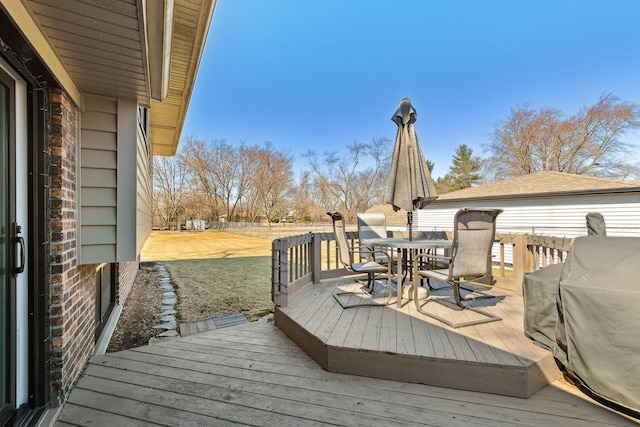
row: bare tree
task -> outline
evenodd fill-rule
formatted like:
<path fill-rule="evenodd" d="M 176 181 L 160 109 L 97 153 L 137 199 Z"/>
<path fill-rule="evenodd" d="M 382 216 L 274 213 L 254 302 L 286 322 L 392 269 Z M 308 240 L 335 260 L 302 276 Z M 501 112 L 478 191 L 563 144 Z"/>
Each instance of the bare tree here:
<path fill-rule="evenodd" d="M 266 217 L 269 224 L 273 221 L 280 218 L 288 213 L 289 208 L 285 198 L 285 194 L 290 185 L 292 170 L 292 158 L 284 153 L 274 149 L 271 143 L 267 142 L 263 147 L 253 147 L 255 162 L 251 179 L 251 192 L 255 193 L 262 213 Z"/>
<path fill-rule="evenodd" d="M 213 152 L 204 141 L 196 137 L 190 136 L 186 140 L 181 146 L 181 152 L 178 154 L 183 160 L 188 169 L 193 187 L 193 190 L 197 195 L 196 199 L 201 211 L 206 213 L 207 219 L 218 221 L 221 214 L 227 211 L 220 197 L 219 186 L 219 181 L 214 173 L 213 165 L 220 160 L 215 158 Z"/>
<path fill-rule="evenodd" d="M 243 171 L 243 163 L 247 160 L 242 158 L 242 152 L 227 143 L 223 140 L 217 140 L 213 142 L 211 149 L 211 155 L 214 160 L 209 166 L 219 197 L 223 202 L 226 212 L 227 219 L 231 221 L 236 219 L 236 212 L 246 189 L 246 172 Z"/>
<path fill-rule="evenodd" d="M 271 220 L 277 209 L 286 209 L 282 200 L 284 191 L 290 185 L 291 158 L 273 148 L 272 143 L 267 143 L 263 146 L 247 146 L 242 144 L 238 147 L 234 147 L 219 139 L 209 143 L 195 137 L 189 137 L 183 144 L 178 155 L 189 172 L 186 182 L 186 191 L 190 192 L 189 203 L 185 203 L 186 215 L 195 215 L 207 211 L 210 218 L 218 220 L 221 215 L 225 215 L 231 221 L 243 220 L 254 221 L 263 215 Z"/>
<path fill-rule="evenodd" d="M 293 215 L 293 220 L 297 222 L 321 222 L 325 220 L 326 212 L 322 207 L 317 195 L 316 188 L 310 171 L 302 171 L 297 183 L 290 186 L 287 196 L 292 207 Z"/>
<path fill-rule="evenodd" d="M 347 145 L 347 155 L 336 152 L 325 152 L 320 160 L 314 151 L 308 151 L 305 155 L 312 169 L 315 188 L 325 210 L 340 209 L 348 221 L 355 221 L 355 214 L 366 210 L 371 206 L 381 202 L 384 194 L 391 150 L 391 144 L 389 139 L 384 137 L 373 138 L 369 144 L 356 141 Z"/>
<path fill-rule="evenodd" d="M 158 217 L 160 221 L 159 227 L 164 228 L 170 228 L 179 227 L 180 217 L 183 213 L 185 208 L 184 203 L 186 188 L 187 175 L 185 166 L 181 158 L 177 157 L 154 156 L 153 163 L 153 203 L 155 212 L 154 216 Z"/>
<path fill-rule="evenodd" d="M 582 108 L 578 113 L 562 124 L 558 134 L 559 148 L 556 159 L 557 169 L 571 173 L 616 178 L 625 178 L 638 169 L 628 160 L 633 158 L 631 146 L 620 139 L 627 131 L 640 127 L 640 108 L 637 104 L 626 102 L 611 94 L 604 94 L 594 106 Z"/>
<path fill-rule="evenodd" d="M 561 119 L 560 112 L 554 109 L 545 107 L 537 111 L 527 105 L 511 109 L 511 116 L 506 120 L 497 124 L 494 133 L 493 141 L 489 148 L 491 152 L 490 168 L 497 177 L 511 177 L 546 170 L 552 170 L 549 162 L 551 153 L 553 149 L 553 135 Z"/>
<path fill-rule="evenodd" d="M 636 129 L 640 126 L 640 109 L 638 104 L 623 101 L 610 93 L 602 95 L 593 106 L 582 108 L 577 114 L 565 119 L 558 110 L 546 107 L 536 111 L 528 105 L 512 109 L 510 117 L 496 125 L 492 142 L 488 147 L 491 157 L 488 163 L 489 168 L 498 179 L 547 170 L 623 179 L 638 173 L 639 169 L 633 158 L 631 147 L 621 139 L 627 132 Z"/>

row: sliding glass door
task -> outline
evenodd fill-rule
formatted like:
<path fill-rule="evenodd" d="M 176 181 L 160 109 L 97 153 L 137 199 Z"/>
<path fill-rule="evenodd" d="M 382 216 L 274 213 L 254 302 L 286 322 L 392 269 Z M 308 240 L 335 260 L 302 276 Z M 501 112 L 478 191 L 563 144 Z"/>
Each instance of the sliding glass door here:
<path fill-rule="evenodd" d="M 4 424 L 11 415 L 13 410 L 11 391 L 13 386 L 11 377 L 12 351 L 6 351 L 13 349 L 11 334 L 12 326 L 12 290 L 13 285 L 12 252 L 12 220 L 11 216 L 12 206 L 11 200 L 12 196 L 10 188 L 12 180 L 10 176 L 10 132 L 12 96 L 11 87 L 6 84 L 8 80 L 0 68 L 0 349 L 0 406 L 0 425 Z"/>

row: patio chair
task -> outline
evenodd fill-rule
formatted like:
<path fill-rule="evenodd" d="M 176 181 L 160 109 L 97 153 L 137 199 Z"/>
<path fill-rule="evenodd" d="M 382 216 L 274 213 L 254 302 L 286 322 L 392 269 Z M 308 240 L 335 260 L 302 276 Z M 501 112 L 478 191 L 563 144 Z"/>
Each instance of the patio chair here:
<path fill-rule="evenodd" d="M 451 284 L 453 288 L 453 305 L 455 309 L 469 310 L 481 314 L 483 318 L 468 321 L 461 323 L 454 323 L 446 319 L 424 310 L 416 298 L 414 298 L 417 310 L 423 314 L 436 319 L 454 328 L 480 324 L 501 320 L 501 318 L 490 313 L 463 303 L 463 301 L 471 301 L 481 298 L 494 298 L 495 296 L 485 294 L 475 289 L 476 286 L 492 286 L 482 282 L 492 278 L 491 261 L 491 251 L 495 237 L 495 224 L 497 216 L 501 213 L 502 209 L 464 209 L 458 211 L 455 215 L 453 241 L 451 256 L 436 257 L 449 261 L 448 269 L 433 269 L 421 270 L 419 261 L 414 263 L 414 278 L 423 277 Z M 473 286 L 473 289 L 463 288 L 471 293 L 476 294 L 475 298 L 469 299 L 461 295 L 462 283 Z M 426 256 L 433 257 L 433 255 L 422 254 L 417 257 Z"/>
<path fill-rule="evenodd" d="M 360 245 L 364 246 L 363 241 L 367 239 L 376 238 L 387 238 L 388 236 L 386 228 L 386 217 L 384 213 L 356 213 L 357 218 L 358 238 Z M 385 252 L 376 251 L 375 247 L 366 245 L 368 249 L 373 252 L 373 260 L 377 262 L 385 265 L 389 262 L 389 258 Z"/>
<path fill-rule="evenodd" d="M 360 288 L 358 292 L 335 292 L 333 295 L 340 305 L 344 308 L 373 305 L 375 306 L 388 305 L 392 294 L 391 275 L 391 263 L 388 262 L 386 266 L 379 263 L 374 260 L 375 254 L 384 255 L 387 260 L 390 259 L 386 252 L 379 250 L 372 250 L 362 246 L 351 249 L 348 244 L 343 215 L 339 212 L 329 212 L 327 213 L 332 219 L 339 260 L 348 271 L 367 274 L 367 283 L 364 289 Z M 376 275 L 386 274 L 387 291 L 385 298 L 381 301 L 376 300 L 375 289 Z M 345 295 L 360 295 L 364 298 L 358 299 L 357 303 L 352 304 L 346 303 L 343 299 Z M 354 262 L 355 255 L 366 259 L 362 262 Z M 368 301 L 363 303 L 363 299 Z"/>

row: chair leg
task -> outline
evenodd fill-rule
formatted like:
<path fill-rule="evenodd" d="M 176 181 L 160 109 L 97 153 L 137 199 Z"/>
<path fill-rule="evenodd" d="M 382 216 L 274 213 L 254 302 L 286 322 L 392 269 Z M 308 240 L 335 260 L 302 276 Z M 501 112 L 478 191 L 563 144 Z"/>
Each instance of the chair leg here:
<path fill-rule="evenodd" d="M 387 294 L 381 302 L 375 301 L 375 273 L 367 273 L 367 284 L 365 289 L 363 289 L 359 292 L 348 291 L 342 292 L 334 292 L 333 295 L 336 301 L 340 304 L 342 308 L 347 308 L 367 306 L 386 306 L 390 304 L 392 295 L 391 294 L 391 278 L 387 277 L 388 296 Z M 347 304 L 340 298 L 344 295 L 361 295 L 371 297 L 371 302 L 352 304 L 353 305 Z M 364 281 L 357 279 L 356 282 L 363 283 Z"/>
<path fill-rule="evenodd" d="M 486 317 L 486 319 L 480 319 L 472 321 L 464 322 L 457 326 L 453 326 L 454 328 L 475 325 L 482 324 L 502 320 L 502 318 L 498 316 L 483 310 L 463 304 L 462 305 L 462 300 L 469 301 L 471 300 L 466 299 L 461 296 L 460 291 L 461 288 L 459 280 L 454 280 L 453 283 L 454 299 L 457 306 L 467 310 L 473 311 Z M 487 296 L 478 297 L 477 299 L 484 298 L 493 298 L 494 296 L 485 295 Z"/>
<path fill-rule="evenodd" d="M 417 311 L 424 315 L 435 319 L 455 329 L 468 326 L 477 325 L 502 320 L 502 318 L 493 314 L 477 308 L 464 305 L 460 293 L 460 282 L 456 280 L 452 283 L 453 287 L 453 293 L 455 304 L 455 306 L 465 310 L 469 310 L 485 316 L 485 318 L 459 323 L 454 323 L 444 318 L 432 313 L 427 312 L 423 308 L 428 302 L 432 301 L 444 304 L 450 304 L 445 301 L 441 302 L 440 300 L 432 300 L 428 299 L 426 303 L 422 305 L 421 306 L 417 298 L 417 289 L 415 289 L 415 296 L 414 301 Z"/>
<path fill-rule="evenodd" d="M 453 294 L 456 305 L 457 305 L 464 308 L 465 307 L 461 304 L 460 285 L 460 284 L 458 280 L 454 280 L 453 285 Z"/>
<path fill-rule="evenodd" d="M 368 291 L 372 294 L 374 293 L 375 289 L 375 285 L 374 274 L 372 273 L 368 273 L 367 288 Z"/>
<path fill-rule="evenodd" d="M 486 294 L 482 291 L 472 288 L 466 287 L 461 284 L 459 284 L 458 294 L 459 296 L 459 300 L 466 301 L 471 301 L 479 299 L 496 298 L 496 295 Z M 468 298 L 462 295 L 460 292 L 461 289 L 463 289 L 471 294 L 477 294 L 472 298 Z"/>
<path fill-rule="evenodd" d="M 426 278 L 427 285 L 430 290 L 434 290 L 437 289 L 432 286 L 429 278 Z M 420 286 L 424 287 L 423 283 L 424 279 L 422 277 L 420 280 Z"/>

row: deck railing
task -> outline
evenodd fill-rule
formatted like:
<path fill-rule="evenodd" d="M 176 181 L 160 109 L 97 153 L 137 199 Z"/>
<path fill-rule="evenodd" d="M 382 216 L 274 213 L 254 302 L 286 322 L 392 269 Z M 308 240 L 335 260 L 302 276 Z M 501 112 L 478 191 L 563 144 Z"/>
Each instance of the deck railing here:
<path fill-rule="evenodd" d="M 334 234 L 330 232 L 320 232 L 291 236 L 275 239 L 272 243 L 272 300 L 277 305 L 286 307 L 288 297 L 307 284 L 316 283 L 323 279 L 353 274 L 339 264 Z M 560 237 L 513 233 L 497 233 L 494 248 L 494 265 L 493 278 L 496 284 L 520 294 L 522 279 L 525 273 L 539 269 L 548 265 L 563 262 L 574 239 Z M 359 246 L 357 232 L 351 231 L 347 233 L 348 242 L 352 248 Z M 442 237 L 452 238 L 452 233 L 445 232 Z M 512 263 L 506 262 L 507 254 L 511 255 Z"/>

